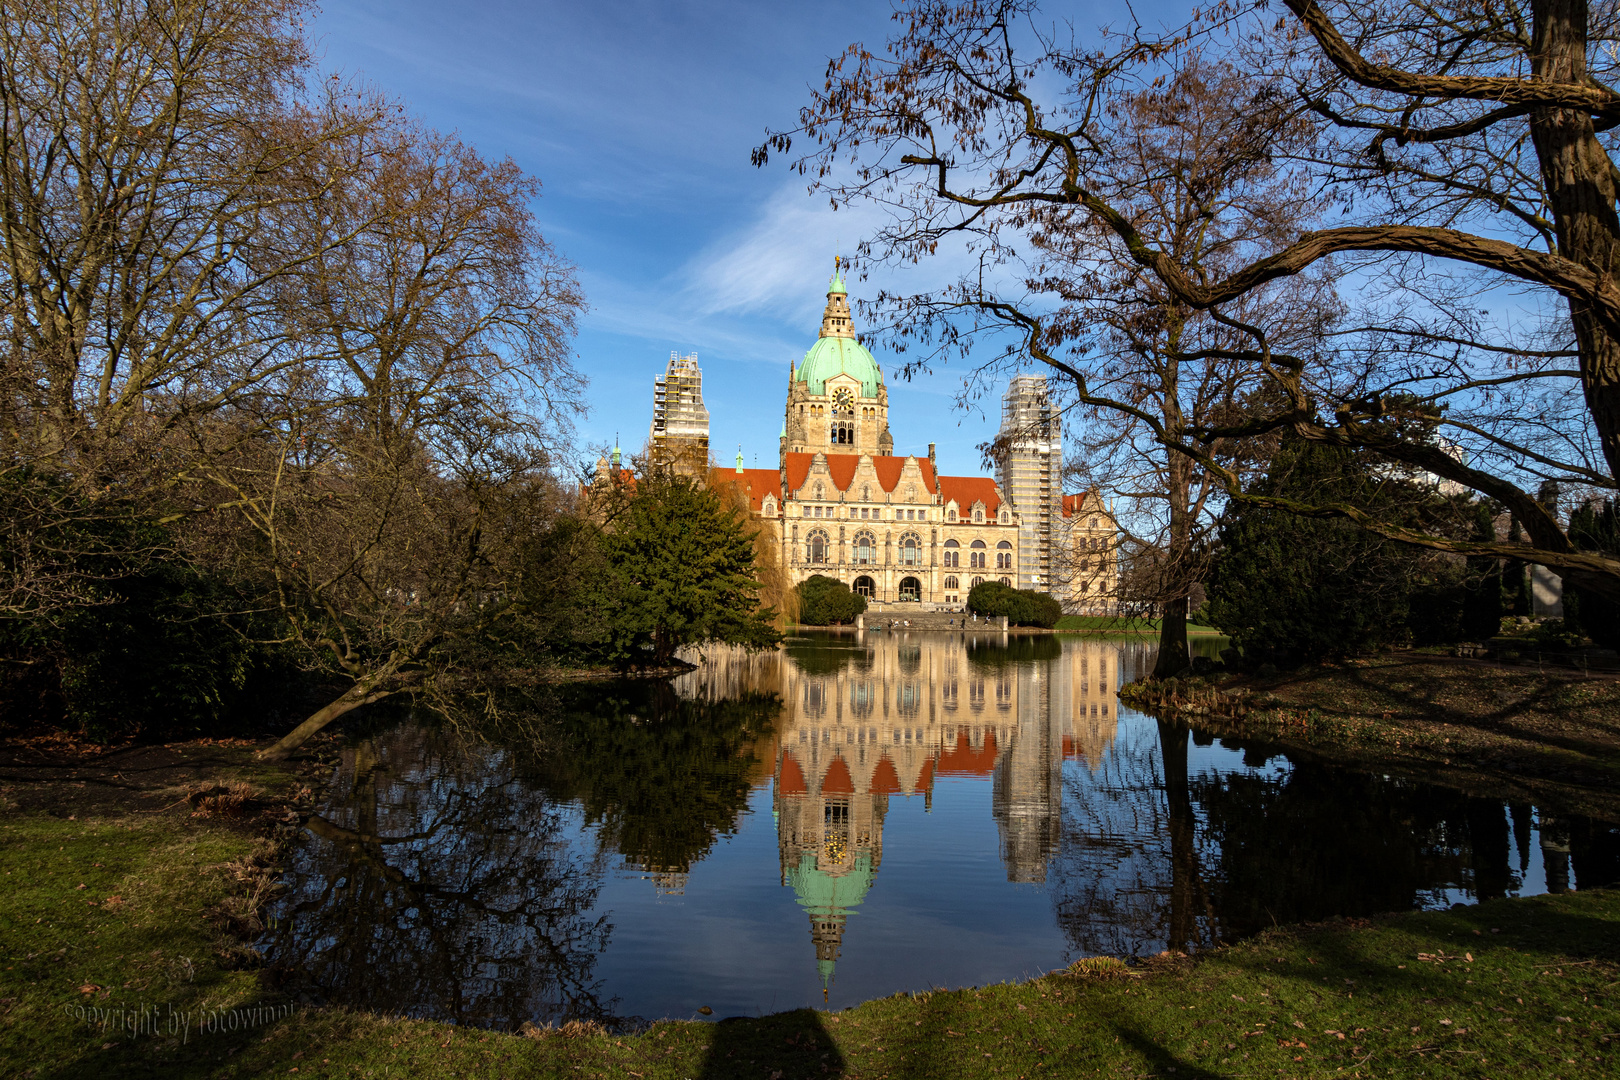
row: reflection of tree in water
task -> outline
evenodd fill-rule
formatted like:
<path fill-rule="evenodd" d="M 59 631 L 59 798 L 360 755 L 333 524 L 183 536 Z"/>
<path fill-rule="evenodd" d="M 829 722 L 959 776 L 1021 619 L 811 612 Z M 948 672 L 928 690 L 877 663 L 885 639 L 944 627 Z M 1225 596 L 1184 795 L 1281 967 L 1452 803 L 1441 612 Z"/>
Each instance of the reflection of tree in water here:
<path fill-rule="evenodd" d="M 988 637 L 975 638 L 969 635 L 966 652 L 969 665 L 976 670 L 999 671 L 1012 663 L 1055 660 L 1062 655 L 1062 642 L 1054 635 L 1040 634 L 1036 635 L 1009 635 L 1004 641 Z"/>
<path fill-rule="evenodd" d="M 726 701 L 683 700 L 662 680 L 644 682 L 596 686 L 565 697 L 554 730 L 554 748 L 539 765 L 546 784 L 557 797 L 580 801 L 588 820 L 601 825 L 601 843 L 618 851 L 632 865 L 662 874 L 684 874 L 708 853 L 719 835 L 734 833 L 751 789 L 751 774 L 757 763 L 753 744 L 768 733 L 781 705 L 774 694 L 744 693 Z"/>
<path fill-rule="evenodd" d="M 870 669 L 872 661 L 870 648 L 855 639 L 829 636 L 790 638 L 784 646 L 785 655 L 807 675 L 835 675 L 854 663 L 858 670 Z"/>
<path fill-rule="evenodd" d="M 1169 911 L 1165 902 L 1170 885 L 1171 851 L 1170 818 L 1163 792 L 1162 748 L 1153 740 L 1120 738 L 1092 769 L 1065 769 L 1060 842 L 1047 875 L 1058 922 L 1071 943 L 1072 956 L 1107 955 L 1125 956 L 1155 953 L 1170 945 Z"/>
<path fill-rule="evenodd" d="M 1446 889 L 1475 889 L 1470 816 L 1482 834 L 1493 813 L 1498 825 L 1506 825 L 1505 809 L 1500 802 L 1474 808 L 1476 800 L 1447 789 L 1311 764 L 1296 764 L 1283 778 L 1237 772 L 1196 777 L 1190 785 L 1204 821 L 1198 841 L 1211 869 L 1211 890 L 1224 937 L 1234 938 L 1280 923 L 1307 921 L 1337 915 L 1354 916 L 1444 905 Z M 1498 836 L 1480 836 L 1491 883 L 1483 892 L 1500 896 L 1519 885 L 1507 867 L 1506 829 Z"/>
<path fill-rule="evenodd" d="M 297 848 L 285 880 L 291 888 L 273 908 L 277 920 L 267 942 L 274 964 L 298 969 L 326 998 L 361 1008 L 497 1028 L 574 1018 L 607 1018 L 612 1003 L 602 1001 L 592 974 L 596 956 L 606 947 L 612 925 L 590 914 L 600 887 L 600 871 L 563 839 L 573 831 L 567 810 L 516 777 L 509 754 L 489 747 L 471 747 L 421 727 L 411 726 L 362 742 L 346 753 L 334 782 L 332 806 L 309 823 L 317 838 Z"/>
<path fill-rule="evenodd" d="M 1313 763 L 1296 763 L 1284 774 L 1237 770 L 1188 773 L 1188 729 L 1160 721 L 1156 740 L 1120 740 L 1095 771 L 1066 770 L 1061 840 L 1049 879 L 1058 919 L 1076 955 L 1134 955 L 1171 948 L 1194 949 L 1245 936 L 1277 924 L 1441 906 L 1458 892 L 1484 899 L 1516 894 L 1528 863 L 1530 810 L 1441 787 Z M 1608 825 L 1564 817 L 1545 835 L 1580 837 L 1568 862 L 1586 868 L 1584 887 L 1600 886 L 1620 876 L 1620 834 Z M 1264 766 L 1268 750 L 1254 745 L 1245 754 L 1246 765 Z M 1547 860 L 1548 886 L 1556 892 L 1566 871 Z"/>

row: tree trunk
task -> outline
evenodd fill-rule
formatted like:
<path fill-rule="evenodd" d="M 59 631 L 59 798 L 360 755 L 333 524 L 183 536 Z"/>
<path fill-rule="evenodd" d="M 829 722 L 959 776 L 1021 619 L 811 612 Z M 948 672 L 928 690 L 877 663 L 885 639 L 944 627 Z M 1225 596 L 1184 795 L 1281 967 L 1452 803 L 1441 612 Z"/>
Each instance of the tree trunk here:
<path fill-rule="evenodd" d="M 1188 598 L 1184 595 L 1166 602 L 1161 606 L 1162 613 L 1158 655 L 1152 677 L 1156 679 L 1168 678 L 1177 674 L 1191 664 L 1187 635 Z"/>
<path fill-rule="evenodd" d="M 291 732 L 271 747 L 259 752 L 256 756 L 262 760 L 274 761 L 286 759 L 303 744 L 330 723 L 356 708 L 392 695 L 396 690 L 377 690 L 371 689 L 382 680 L 373 678 L 357 684 L 331 703 L 317 711 Z"/>
<path fill-rule="evenodd" d="M 1590 115 L 1582 110 L 1539 107 L 1531 112 L 1530 126 L 1561 255 L 1588 267 L 1614 284 L 1620 284 L 1620 219 L 1615 210 L 1616 191 L 1614 166 L 1596 136 Z M 1612 475 L 1620 476 L 1620 343 L 1611 324 L 1578 299 L 1568 302 L 1579 347 L 1583 390 Z M 1588 81 L 1586 60 L 1589 13 L 1587 0 L 1533 0 L 1532 74 L 1536 80 L 1581 85 Z"/>

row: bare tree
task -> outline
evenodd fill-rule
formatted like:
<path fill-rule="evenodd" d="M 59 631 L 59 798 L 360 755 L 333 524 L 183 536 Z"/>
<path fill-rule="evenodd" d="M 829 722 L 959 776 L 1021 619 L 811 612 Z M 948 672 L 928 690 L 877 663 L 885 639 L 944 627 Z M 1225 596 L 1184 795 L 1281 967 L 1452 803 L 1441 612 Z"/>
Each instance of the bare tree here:
<path fill-rule="evenodd" d="M 370 153 L 366 134 L 384 112 L 382 104 L 332 82 L 306 88 L 310 59 L 295 3 L 105 0 L 66 5 L 45 0 L 6 0 L 0 8 L 0 300 L 4 326 L 0 468 L 8 493 L 8 573 L 0 588 L 0 606 L 23 611 L 82 599 L 72 553 L 58 550 L 73 521 L 123 513 L 173 477 L 174 425 L 219 409 L 304 361 L 289 338 L 278 286 L 320 254 L 305 233 L 287 235 L 275 226 L 293 208 L 317 201 Z M 350 220 L 348 235 L 367 224 Z"/>
<path fill-rule="evenodd" d="M 273 751 L 282 754 L 352 707 L 409 689 L 446 702 L 493 653 L 522 649 L 504 637 L 528 595 L 535 543 L 567 502 L 549 471 L 581 400 L 570 344 L 583 302 L 572 270 L 543 240 L 530 207 L 539 186 L 509 161 L 490 163 L 459 141 L 427 130 L 381 97 L 326 78 L 307 86 L 313 70 L 299 2 L 90 0 L 85 4 L 0 0 L 0 215 L 5 263 L 0 279 L 5 336 L 0 606 L 21 614 L 90 601 L 84 578 L 96 542 L 117 546 L 138 529 L 101 542 L 94 521 L 161 523 L 153 554 L 220 569 L 241 585 L 245 605 L 270 614 L 310 667 L 349 684 Z"/>
<path fill-rule="evenodd" d="M 1620 596 L 1620 559 L 1578 551 L 1533 493 L 1543 479 L 1612 489 L 1620 452 L 1620 366 L 1610 339 L 1620 326 L 1620 291 L 1614 287 L 1617 176 L 1604 143 L 1620 100 L 1603 82 L 1615 13 L 1571 0 L 1475 5 L 1338 5 L 1348 35 L 1312 0 L 1287 0 L 1293 23 L 1223 7 L 1202 23 L 1157 36 L 1135 29 L 1091 50 L 1039 25 L 1028 0 L 918 1 L 897 14 L 899 29 L 883 55 L 856 45 L 832 62 L 798 129 L 819 144 L 797 164 L 837 200 L 876 199 L 894 214 L 865 250 L 898 261 L 921 259 L 960 237 L 980 263 L 949 298 L 955 312 L 993 313 L 1024 327 L 1023 353 L 1055 366 L 1050 343 L 1067 339 L 1027 274 L 1009 273 L 1046 219 L 1060 219 L 1075 237 L 1102 229 L 1179 304 L 1227 328 L 1232 340 L 1200 343 L 1189 354 L 1248 365 L 1281 405 L 1262 414 L 1197 421 L 1159 441 L 1216 479 L 1227 497 L 1250 498 L 1305 514 L 1345 516 L 1389 538 L 1451 553 L 1525 557 L 1605 595 Z M 1313 205 L 1344 215 L 1333 227 L 1252 232 L 1253 243 L 1219 263 L 1198 265 L 1145 229 L 1110 184 L 1121 129 L 1115 103 L 1214 51 L 1228 55 L 1256 92 L 1288 97 L 1278 120 L 1315 119 L 1308 140 L 1279 151 L 1310 178 Z M 1374 450 L 1415 473 L 1428 473 L 1498 499 L 1523 522 L 1530 546 L 1429 534 L 1342 503 L 1315 506 L 1243 492 L 1243 475 L 1216 450 L 1224 441 L 1272 437 L 1286 428 L 1307 439 Z M 1349 320 L 1333 353 L 1306 353 L 1264 321 L 1247 321 L 1239 306 L 1281 281 L 1354 259 L 1369 318 Z M 1458 326 L 1459 309 L 1430 290 L 1399 291 L 1449 269 L 1484 273 L 1492 286 L 1530 286 L 1533 320 L 1567 328 L 1568 345 L 1531 341 L 1477 318 Z M 938 319 L 938 296 L 897 302 L 893 312 L 937 344 L 955 345 L 963 331 Z M 774 133 L 755 159 L 790 150 L 794 132 Z M 1374 318 L 1380 297 L 1395 300 L 1394 317 Z M 1451 290 L 1452 299 L 1480 294 L 1479 282 Z"/>

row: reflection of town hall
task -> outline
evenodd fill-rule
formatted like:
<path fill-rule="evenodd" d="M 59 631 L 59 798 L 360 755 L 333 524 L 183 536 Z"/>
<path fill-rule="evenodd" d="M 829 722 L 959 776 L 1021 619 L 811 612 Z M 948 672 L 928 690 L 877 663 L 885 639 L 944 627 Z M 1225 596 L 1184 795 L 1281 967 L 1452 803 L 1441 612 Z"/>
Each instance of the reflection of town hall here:
<path fill-rule="evenodd" d="M 1111 515 L 1094 493 L 1064 496 L 1061 491 L 1062 454 L 1058 411 L 1048 401 L 1044 377 L 1021 376 L 1013 380 L 1004 399 L 999 478 L 940 475 L 932 442 L 926 456 L 894 456 L 887 389 L 875 358 L 855 338 L 843 277 L 835 275 L 830 284 L 819 339 L 790 372 L 777 469 L 744 469 L 740 452 L 735 470 L 709 468 L 709 419 L 695 357 L 673 356 L 665 375 L 656 380 L 649 450 L 653 461 L 743 488 L 752 511 L 771 530 L 795 584 L 817 573 L 836 578 L 879 605 L 913 601 L 926 609 L 959 607 L 972 587 L 985 579 L 1052 593 L 1071 610 L 1111 612 L 1115 586 L 1115 529 Z"/>
<path fill-rule="evenodd" d="M 811 673 L 777 653 L 753 653 L 734 647 L 709 647 L 703 668 L 675 681 L 682 695 L 716 700 L 754 689 L 776 693 L 783 701 L 772 760 L 781 877 L 807 914 L 822 984 L 831 983 L 850 916 L 874 886 L 882 864 L 884 823 L 893 797 L 931 800 L 937 780 L 953 777 L 988 777 L 992 785 L 991 813 L 999 830 L 1002 861 L 1011 882 L 1042 882 L 1059 843 L 1064 760 L 1098 768 L 1117 734 L 1120 661 L 1118 646 L 1096 640 L 1058 639 L 1056 656 L 1032 662 L 1009 662 L 994 655 L 1007 644 L 1008 634 L 900 634 L 845 653 L 851 659 L 834 671 Z"/>

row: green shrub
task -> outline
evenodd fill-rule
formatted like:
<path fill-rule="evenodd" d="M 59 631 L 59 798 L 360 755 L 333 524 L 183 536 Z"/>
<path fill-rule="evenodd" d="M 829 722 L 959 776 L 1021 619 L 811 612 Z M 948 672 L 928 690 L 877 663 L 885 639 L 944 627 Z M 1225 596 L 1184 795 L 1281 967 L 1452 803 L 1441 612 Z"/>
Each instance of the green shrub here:
<path fill-rule="evenodd" d="M 850 624 L 867 609 L 865 598 L 851 591 L 847 585 L 833 578 L 818 574 L 812 576 L 798 586 L 799 620 L 802 624 L 820 626 Z"/>
<path fill-rule="evenodd" d="M 1030 590 L 1018 590 L 994 581 L 984 581 L 970 589 L 967 604 L 969 610 L 982 616 L 993 617 L 1006 615 L 1009 625 L 1048 628 L 1055 626 L 1062 613 L 1060 603 L 1048 594 Z"/>
<path fill-rule="evenodd" d="M 1381 538 L 1342 518 L 1318 517 L 1235 501 L 1221 518 L 1219 546 L 1209 584 L 1209 616 L 1250 662 L 1284 666 L 1414 641 L 1422 645 L 1453 641 L 1490 623 L 1491 598 L 1482 595 L 1485 567 L 1471 567 Z M 1267 472 L 1249 490 L 1306 505 L 1348 501 L 1388 520 L 1406 522 L 1429 531 L 1463 531 L 1478 525 L 1463 514 L 1478 514 L 1416 486 L 1389 479 L 1385 463 L 1334 447 L 1289 442 L 1277 452 Z"/>
<path fill-rule="evenodd" d="M 204 572 L 179 555 L 174 533 L 128 507 L 93 505 L 59 479 L 19 471 L 0 484 L 0 571 L 13 581 L 33 570 L 72 595 L 14 607 L 0 622 L 0 652 L 11 662 L 0 666 L 0 716 L 8 728 L 60 727 L 96 741 L 214 736 L 240 732 L 278 712 L 301 683 L 298 670 L 284 651 L 262 643 L 285 636 L 280 623 L 255 608 L 253 588 L 220 572 Z"/>

